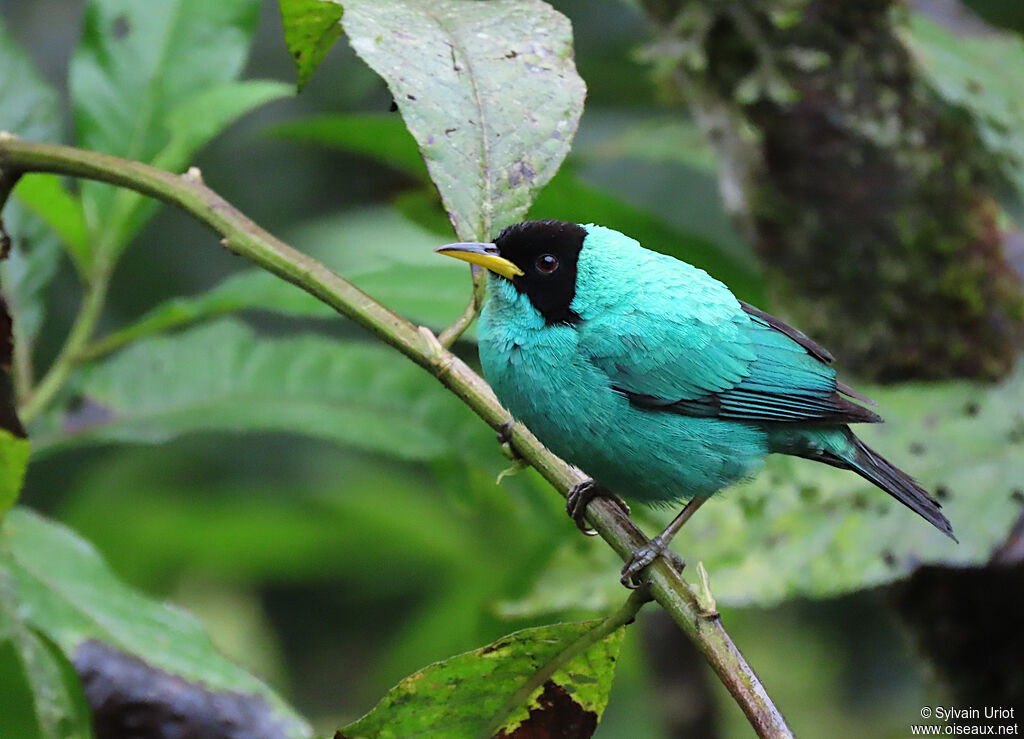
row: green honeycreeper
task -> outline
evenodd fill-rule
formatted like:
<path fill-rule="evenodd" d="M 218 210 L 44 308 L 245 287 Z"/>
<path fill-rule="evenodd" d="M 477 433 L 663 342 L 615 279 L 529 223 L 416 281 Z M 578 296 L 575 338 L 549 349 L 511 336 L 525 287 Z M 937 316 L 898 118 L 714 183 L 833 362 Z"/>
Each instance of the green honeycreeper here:
<path fill-rule="evenodd" d="M 482 370 L 502 404 L 552 451 L 583 470 L 593 480 L 570 490 L 568 510 L 581 528 L 589 499 L 615 491 L 631 500 L 654 505 L 690 500 L 677 519 L 624 567 L 623 582 L 635 581 L 701 502 L 731 484 L 758 474 L 769 452 L 794 455 L 855 472 L 897 499 L 955 541 L 951 526 L 937 502 L 910 477 L 862 443 L 849 428 L 850 423 L 882 421 L 877 414 L 854 401 L 871 402 L 837 379 L 830 352 L 783 322 L 737 299 L 726 286 L 692 265 L 642 247 L 636 240 L 606 227 L 547 220 L 510 225 L 491 243 L 457 243 L 437 251 L 489 269 L 478 334 Z"/>

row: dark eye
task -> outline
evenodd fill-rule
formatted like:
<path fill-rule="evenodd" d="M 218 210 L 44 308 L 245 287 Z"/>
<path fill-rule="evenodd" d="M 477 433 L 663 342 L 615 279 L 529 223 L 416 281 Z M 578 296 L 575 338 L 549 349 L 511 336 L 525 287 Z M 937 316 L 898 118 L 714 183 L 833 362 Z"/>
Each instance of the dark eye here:
<path fill-rule="evenodd" d="M 537 271 L 543 274 L 551 274 L 559 267 L 559 261 L 553 254 L 544 254 L 537 258 L 535 265 Z"/>

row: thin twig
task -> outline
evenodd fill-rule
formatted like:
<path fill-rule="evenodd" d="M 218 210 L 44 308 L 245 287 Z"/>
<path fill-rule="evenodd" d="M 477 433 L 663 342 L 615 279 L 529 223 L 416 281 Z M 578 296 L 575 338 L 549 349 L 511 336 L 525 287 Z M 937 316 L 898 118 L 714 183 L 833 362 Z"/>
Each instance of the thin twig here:
<path fill-rule="evenodd" d="M 81 305 L 63 346 L 46 373 L 35 388 L 30 392 L 20 411 L 20 416 L 25 424 L 29 423 L 45 409 L 61 390 L 79 363 L 80 352 L 87 345 L 100 318 L 105 300 L 110 277 L 110 269 L 97 270 L 96 277 L 87 283 Z"/>
<path fill-rule="evenodd" d="M 438 338 L 444 348 L 450 348 L 464 333 L 468 329 L 479 314 L 483 304 L 486 287 L 486 271 L 475 265 L 471 265 L 472 287 L 471 296 L 466 308 L 457 320 L 442 331 Z"/>
<path fill-rule="evenodd" d="M 496 431 L 512 421 L 485 381 L 440 343 L 430 330 L 410 324 L 316 261 L 273 237 L 195 178 L 177 175 L 124 159 L 63 146 L 0 138 L 0 168 L 49 172 L 97 180 L 125 187 L 180 207 L 222 236 L 222 245 L 310 293 L 360 325 L 431 373 Z M 758 679 L 717 619 L 708 619 L 692 587 L 661 557 L 646 569 L 652 596 L 693 640 L 737 702 L 761 737 L 789 737 L 791 732 Z M 510 430 L 511 442 L 518 453 L 563 494 L 585 478 L 580 471 L 551 453 L 519 423 Z M 587 518 L 592 526 L 621 557 L 628 558 L 635 549 L 646 544 L 647 539 L 618 506 L 604 498 L 597 498 L 589 505 Z"/>

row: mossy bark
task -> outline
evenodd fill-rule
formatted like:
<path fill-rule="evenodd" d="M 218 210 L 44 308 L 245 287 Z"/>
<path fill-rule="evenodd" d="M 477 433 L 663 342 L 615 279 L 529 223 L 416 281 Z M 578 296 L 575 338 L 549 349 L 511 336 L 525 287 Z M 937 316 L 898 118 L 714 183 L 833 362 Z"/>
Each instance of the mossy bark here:
<path fill-rule="evenodd" d="M 641 0 L 660 37 L 649 51 L 665 89 L 683 96 L 712 141 L 720 160 L 720 182 L 725 204 L 755 246 L 764 263 L 776 309 L 839 355 L 844 367 L 879 380 L 960 376 L 994 378 L 1008 371 L 1018 353 L 1024 324 L 1024 285 L 1005 259 L 997 205 L 989 191 L 999 176 L 998 163 L 982 146 L 969 112 L 945 103 L 924 81 L 896 33 L 891 0 Z"/>

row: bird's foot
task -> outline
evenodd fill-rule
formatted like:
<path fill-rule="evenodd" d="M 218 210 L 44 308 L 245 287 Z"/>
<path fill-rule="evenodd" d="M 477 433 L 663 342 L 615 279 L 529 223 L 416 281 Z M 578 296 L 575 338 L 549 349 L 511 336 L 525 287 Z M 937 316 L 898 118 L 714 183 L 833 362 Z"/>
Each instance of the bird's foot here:
<path fill-rule="evenodd" d="M 566 511 L 581 532 L 588 536 L 597 535 L 596 531 L 588 527 L 585 520 L 587 507 L 592 500 L 597 497 L 607 497 L 613 502 L 629 517 L 630 507 L 620 498 L 596 483 L 591 479 L 587 479 L 573 486 L 567 493 Z"/>
<path fill-rule="evenodd" d="M 509 420 L 500 426 L 496 434 L 498 442 L 504 455 L 512 461 L 517 463 L 523 461 L 522 457 L 518 452 L 513 445 L 513 439 L 512 432 L 515 425 L 515 420 Z"/>
<path fill-rule="evenodd" d="M 668 547 L 668 543 L 659 535 L 650 540 L 648 544 L 634 551 L 630 559 L 622 569 L 620 580 L 621 584 L 630 589 L 636 589 L 645 583 L 642 577 L 644 570 L 659 556 L 664 556 L 680 574 L 685 567 L 685 561 L 676 553 Z"/>

